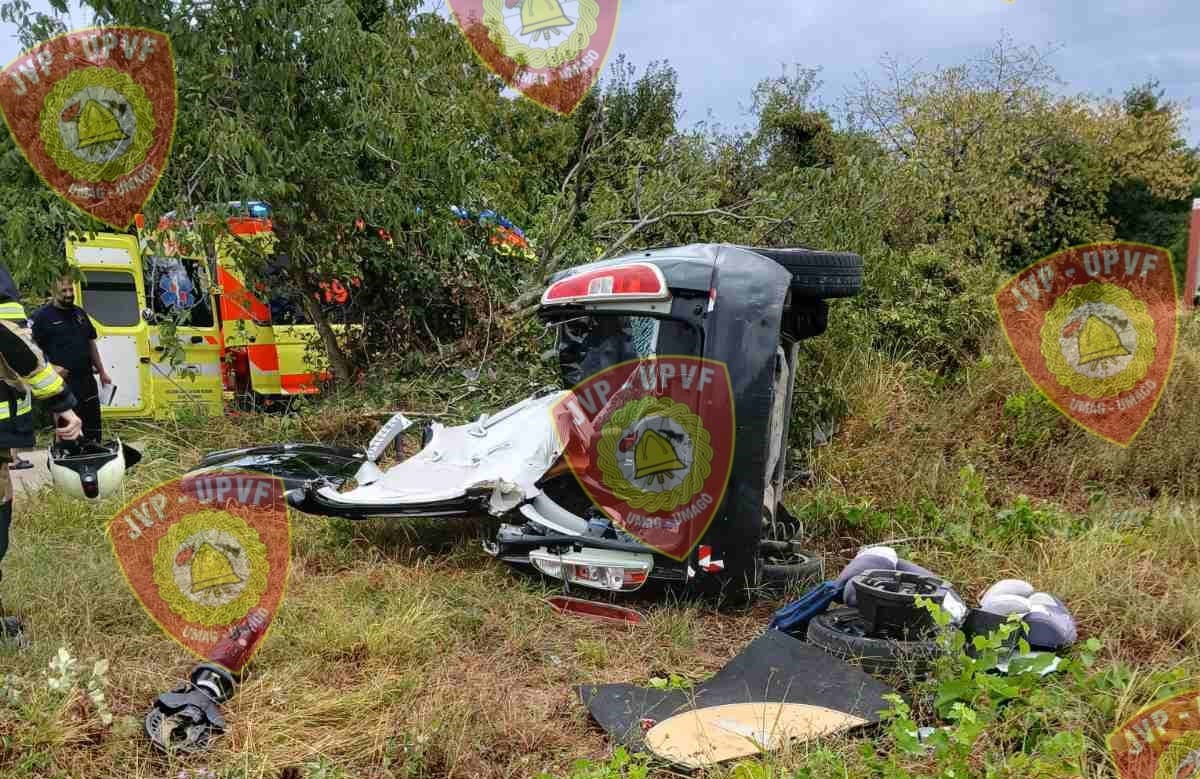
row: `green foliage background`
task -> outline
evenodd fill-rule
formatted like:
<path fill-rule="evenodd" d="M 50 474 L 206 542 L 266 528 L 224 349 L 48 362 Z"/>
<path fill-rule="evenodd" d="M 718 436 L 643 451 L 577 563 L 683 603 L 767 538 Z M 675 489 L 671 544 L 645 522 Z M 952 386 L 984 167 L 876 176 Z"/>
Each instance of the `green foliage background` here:
<path fill-rule="evenodd" d="M 835 367 L 862 347 L 945 374 L 975 359 L 996 328 L 988 297 L 1004 275 L 1062 247 L 1115 237 L 1172 247 L 1182 280 L 1190 197 L 1200 192 L 1200 156 L 1183 141 L 1181 108 L 1152 82 L 1128 87 L 1122 100 L 1063 94 L 1045 51 L 1003 40 L 967 64 L 926 70 L 883 60 L 839 108 L 822 104 L 819 68 L 792 65 L 763 78 L 748 97 L 753 127 L 681 126 L 679 81 L 669 62 L 653 63 L 640 73 L 619 56 L 570 118 L 507 94 L 501 81 L 482 67 L 453 23 L 410 0 L 218 0 L 202 3 L 161 0 L 88 0 L 97 23 L 148 25 L 170 34 L 177 57 L 179 114 L 173 157 L 147 212 L 214 210 L 232 200 L 265 199 L 273 205 L 288 273 L 267 273 L 261 258 L 246 252 L 245 271 L 307 308 L 322 278 L 359 276 L 365 283 L 353 310 L 362 336 L 338 342 L 321 312 L 309 307 L 338 376 L 415 351 L 472 350 L 497 326 L 512 337 L 549 273 L 562 267 L 647 246 L 707 240 L 859 251 L 868 264 L 866 293 L 834 306 L 832 333 L 810 348 L 813 396 L 834 397 Z M 7 137 L 0 141 L 0 235 L 11 270 L 35 297 L 59 268 L 64 231 L 97 227 L 44 190 Z M 496 209 L 524 227 L 538 254 L 533 262 L 494 251 L 483 228 L 461 229 L 449 216 L 449 205 Z M 0 8 L 29 44 L 62 30 L 61 21 L 13 0 Z"/>

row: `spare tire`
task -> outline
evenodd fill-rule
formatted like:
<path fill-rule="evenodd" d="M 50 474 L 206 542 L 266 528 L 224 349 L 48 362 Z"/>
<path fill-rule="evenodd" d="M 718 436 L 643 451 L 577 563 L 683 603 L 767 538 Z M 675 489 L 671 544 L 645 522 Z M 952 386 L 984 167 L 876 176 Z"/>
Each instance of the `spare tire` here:
<path fill-rule="evenodd" d="M 855 296 L 861 291 L 863 284 L 863 258 L 855 253 L 824 251 L 805 249 L 755 249 L 758 253 L 773 259 L 792 273 L 791 289 L 794 295 L 801 297 L 829 299 Z"/>
<path fill-rule="evenodd" d="M 808 624 L 807 637 L 810 642 L 842 660 L 858 664 L 867 672 L 886 675 L 897 674 L 922 677 L 928 675 L 941 649 L 936 641 L 901 641 L 867 636 L 869 626 L 856 609 L 847 607 L 834 609 L 818 615 Z"/>

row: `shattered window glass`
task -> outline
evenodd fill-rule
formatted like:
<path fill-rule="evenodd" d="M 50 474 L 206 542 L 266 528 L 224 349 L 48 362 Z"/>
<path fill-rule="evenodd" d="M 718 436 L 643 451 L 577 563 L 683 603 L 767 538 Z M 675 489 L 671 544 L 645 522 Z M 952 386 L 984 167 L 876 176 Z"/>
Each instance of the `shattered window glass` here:
<path fill-rule="evenodd" d="M 700 356 L 700 339 L 698 331 L 680 320 L 614 315 L 577 317 L 560 323 L 558 330 L 558 352 L 561 376 L 565 387 L 571 387 L 612 366 L 622 362 L 665 354 L 684 354 Z"/>
<path fill-rule="evenodd" d="M 657 342 L 659 320 L 646 317 L 634 317 L 630 319 L 634 349 L 638 357 L 647 357 L 655 354 Z"/>

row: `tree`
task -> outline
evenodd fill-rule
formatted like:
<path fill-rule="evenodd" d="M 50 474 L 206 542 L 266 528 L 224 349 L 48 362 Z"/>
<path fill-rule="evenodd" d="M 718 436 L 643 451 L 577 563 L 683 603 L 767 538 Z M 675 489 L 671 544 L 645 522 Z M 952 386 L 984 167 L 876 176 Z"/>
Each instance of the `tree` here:
<path fill-rule="evenodd" d="M 3 258 L 28 303 L 49 290 L 54 280 L 66 271 L 63 243 L 66 233 L 72 230 L 100 229 L 104 227 L 82 215 L 46 187 L 25 161 L 6 132 L 0 140 L 0 195 L 0 250 Z"/>
<path fill-rule="evenodd" d="M 1175 200 L 1184 195 L 1194 177 L 1194 165 L 1180 145 L 1178 110 L 1153 111 L 1155 96 L 1142 94 L 1130 98 L 1131 111 L 1112 100 L 1058 96 L 1052 88 L 1058 81 L 1043 50 L 1016 46 L 1004 38 L 982 58 L 969 64 L 924 72 L 886 60 L 882 83 L 865 77 L 851 104 L 854 118 L 875 135 L 901 165 L 910 167 L 938 204 L 937 222 L 942 241 L 977 263 L 999 262 L 1012 270 L 1063 247 L 1114 236 L 1111 213 L 1105 208 L 1115 181 L 1142 181 L 1157 195 Z"/>
<path fill-rule="evenodd" d="M 610 77 L 584 99 L 574 114 L 575 145 L 556 179 L 557 185 L 544 197 L 536 224 L 539 264 L 525 291 L 512 302 L 509 309 L 525 313 L 539 296 L 545 279 L 559 268 L 590 259 L 613 256 L 634 247 L 712 239 L 725 233 L 727 224 L 755 220 L 753 197 L 722 204 L 718 142 L 702 131 L 679 132 L 676 126 L 679 96 L 676 72 L 665 63 L 653 63 L 640 74 L 621 57 L 610 68 Z"/>
<path fill-rule="evenodd" d="M 4 131 L 0 140 L 0 244 L 4 260 L 28 301 L 48 291 L 54 281 L 66 271 L 63 243 L 67 233 L 106 229 L 103 224 L 79 212 L 47 188 L 24 159 L 10 134 Z M 17 25 L 19 42 L 26 49 L 66 31 L 62 23 L 53 16 L 31 10 L 27 1 L 20 0 L 0 5 L 0 21 Z"/>
<path fill-rule="evenodd" d="M 767 171 L 787 171 L 795 168 L 826 167 L 833 163 L 835 148 L 834 130 L 829 114 L 812 106 L 813 96 L 820 86 L 819 69 L 797 67 L 776 77 L 764 79 L 757 84 L 752 94 L 752 109 L 759 121 L 750 150 L 751 158 L 763 162 Z"/>
<path fill-rule="evenodd" d="M 274 208 L 278 238 L 275 253 L 288 259 L 286 274 L 265 274 L 266 262 L 248 250 L 240 259 L 249 278 L 266 282 L 273 294 L 293 297 L 316 326 L 335 374 L 344 379 L 352 368 L 317 300 L 321 280 L 359 276 L 385 289 L 405 289 L 395 282 L 418 279 L 433 288 L 405 290 L 411 295 L 433 297 L 465 240 L 449 218 L 429 218 L 455 204 L 479 201 L 483 181 L 501 177 L 497 159 L 481 152 L 487 141 L 491 108 L 499 99 L 500 84 L 473 60 L 455 26 L 433 14 L 417 13 L 417 2 L 283 0 L 277 3 L 218 0 L 201 4 L 120 0 L 90 0 L 99 24 L 142 24 L 168 33 L 176 55 L 179 110 L 172 159 L 148 211 L 193 213 L 236 200 L 266 199 Z M 358 243 L 345 239 L 358 218 L 392 235 L 392 255 L 360 254 Z M 411 297 L 391 295 L 390 308 L 402 308 Z M 424 266 L 413 275 L 414 261 Z"/>
<path fill-rule="evenodd" d="M 1117 238 L 1167 247 L 1172 250 L 1180 284 L 1184 282 L 1191 199 L 1200 196 L 1200 151 L 1187 148 L 1181 136 L 1182 108 L 1177 104 L 1168 100 L 1156 81 L 1149 81 L 1127 89 L 1120 105 L 1120 112 L 1112 111 L 1113 119 L 1125 126 L 1125 147 L 1136 146 L 1129 158 L 1117 160 L 1120 167 L 1107 193 L 1106 214 L 1115 225 Z"/>

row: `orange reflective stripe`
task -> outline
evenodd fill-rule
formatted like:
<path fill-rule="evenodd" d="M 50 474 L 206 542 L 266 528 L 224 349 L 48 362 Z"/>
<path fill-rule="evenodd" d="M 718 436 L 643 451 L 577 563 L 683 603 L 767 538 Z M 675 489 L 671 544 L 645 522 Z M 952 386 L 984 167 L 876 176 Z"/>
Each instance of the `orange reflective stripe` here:
<path fill-rule="evenodd" d="M 319 375 L 317 374 L 311 373 L 289 374 L 281 374 L 280 378 L 282 390 L 286 393 L 291 394 L 312 394 L 318 391 L 316 383 L 319 378 L 327 378 L 327 374 Z"/>
<path fill-rule="evenodd" d="M 279 362 L 278 353 L 275 345 L 271 344 L 265 345 L 258 345 L 252 344 L 245 347 L 247 355 L 252 367 L 264 371 L 268 371 L 275 372 L 279 370 Z"/>
<path fill-rule="evenodd" d="M 221 315 L 223 320 L 254 320 L 264 322 L 270 322 L 270 309 L 250 292 L 244 284 L 223 267 L 218 267 L 218 282 L 222 290 L 221 305 Z"/>
<path fill-rule="evenodd" d="M 270 233 L 272 230 L 272 224 L 271 220 L 254 217 L 230 217 L 227 222 L 230 232 L 235 235 L 252 235 L 264 233 Z"/>

